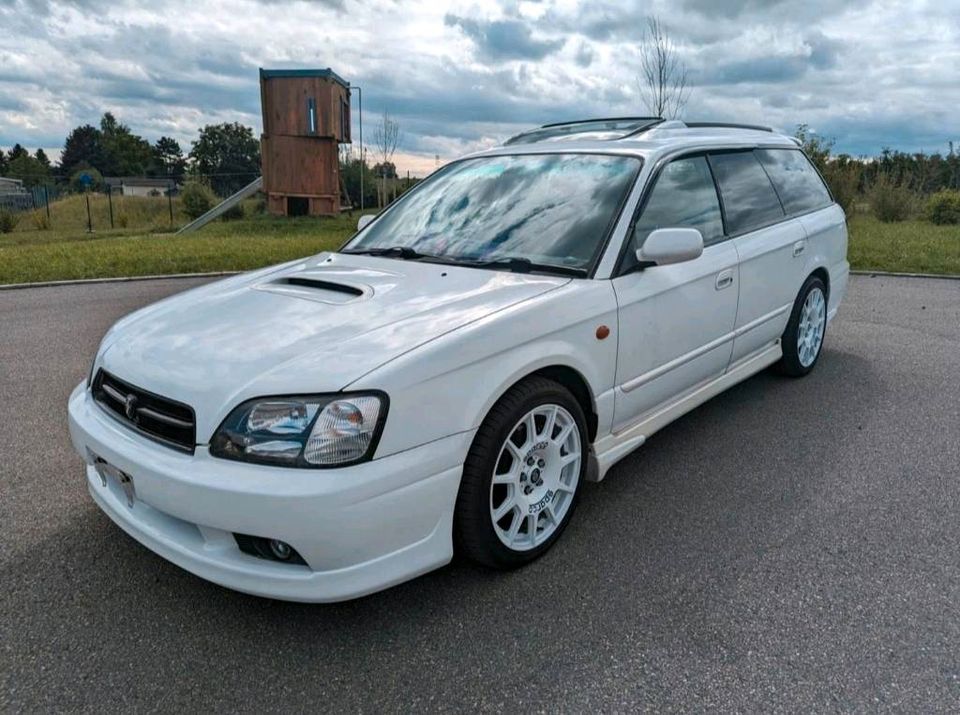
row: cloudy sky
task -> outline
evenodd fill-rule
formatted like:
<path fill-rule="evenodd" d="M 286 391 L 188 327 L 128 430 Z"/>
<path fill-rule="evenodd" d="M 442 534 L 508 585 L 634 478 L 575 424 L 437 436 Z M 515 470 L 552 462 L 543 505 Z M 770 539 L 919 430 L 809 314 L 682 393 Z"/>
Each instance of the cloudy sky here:
<path fill-rule="evenodd" d="M 95 123 L 107 109 L 148 139 L 173 135 L 187 151 L 199 125 L 236 120 L 260 130 L 258 67 L 330 67 L 363 90 L 365 127 L 370 137 L 376 114 L 386 109 L 402 124 L 400 168 L 423 174 L 443 160 L 495 143 L 530 125 L 588 116 L 645 114 L 637 89 L 638 49 L 646 16 L 658 15 L 674 39 L 695 86 L 684 117 L 769 124 L 789 132 L 801 121 L 834 140 L 839 151 L 872 154 L 887 146 L 908 151 L 946 151 L 947 140 L 960 141 L 960 0 L 897 2 L 858 0 L 681 0 L 645 2 L 500 1 L 487 3 L 389 0 L 185 0 L 0 0 L 0 144 L 59 149 L 67 132 L 79 123 Z"/>

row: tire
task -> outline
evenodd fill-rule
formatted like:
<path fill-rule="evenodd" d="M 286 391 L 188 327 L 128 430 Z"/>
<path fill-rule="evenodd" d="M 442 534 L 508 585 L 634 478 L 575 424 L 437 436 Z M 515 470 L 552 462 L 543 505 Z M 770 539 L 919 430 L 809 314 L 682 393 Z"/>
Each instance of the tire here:
<path fill-rule="evenodd" d="M 499 569 L 517 568 L 538 558 L 554 544 L 568 524 L 576 508 L 587 467 L 589 446 L 585 417 L 579 403 L 567 389 L 551 380 L 534 375 L 515 385 L 493 406 L 478 431 L 466 459 L 454 514 L 454 542 L 457 553 L 486 566 Z M 534 422 L 531 439 L 530 418 Z"/>
<path fill-rule="evenodd" d="M 776 366 L 779 373 L 792 377 L 802 377 L 811 372 L 818 362 L 822 349 L 826 329 L 827 289 L 821 278 L 811 275 L 804 283 L 797 297 L 789 320 L 781 339 L 782 357 Z"/>

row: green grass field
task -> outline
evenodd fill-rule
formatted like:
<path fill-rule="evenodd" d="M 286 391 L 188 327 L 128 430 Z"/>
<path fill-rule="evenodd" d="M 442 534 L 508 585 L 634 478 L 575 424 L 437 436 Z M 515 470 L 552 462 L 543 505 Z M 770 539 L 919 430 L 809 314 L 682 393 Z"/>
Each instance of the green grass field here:
<path fill-rule="evenodd" d="M 938 226 L 925 221 L 915 220 L 893 223 L 883 223 L 870 216 L 856 215 L 849 222 L 849 260 L 853 269 L 884 271 L 960 275 L 960 225 Z"/>
<path fill-rule="evenodd" d="M 129 214 L 128 227 L 85 232 L 85 207 L 78 196 L 51 206 L 55 212 L 49 230 L 39 230 L 27 215 L 13 233 L 0 234 L 0 284 L 72 279 L 254 269 L 339 247 L 354 231 L 358 214 L 329 218 L 286 218 L 255 214 L 252 201 L 247 207 L 247 218 L 230 222 L 217 221 L 192 234 L 177 236 L 170 233 L 167 200 L 126 198 L 123 210 Z M 920 221 L 884 224 L 868 216 L 856 215 L 849 221 L 850 235 L 849 256 L 853 269 L 960 275 L 960 226 L 936 226 Z M 94 224 L 109 227 L 109 219 L 98 213 Z M 175 226 L 187 221 L 175 204 Z"/>

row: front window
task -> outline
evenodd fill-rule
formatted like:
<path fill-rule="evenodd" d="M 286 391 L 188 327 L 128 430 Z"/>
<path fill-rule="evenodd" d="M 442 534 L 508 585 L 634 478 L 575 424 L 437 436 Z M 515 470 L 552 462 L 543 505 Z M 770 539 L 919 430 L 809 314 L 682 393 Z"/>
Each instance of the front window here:
<path fill-rule="evenodd" d="M 676 160 L 665 166 L 659 176 L 636 225 L 635 233 L 636 247 L 642 246 L 643 242 L 652 231 L 661 228 L 689 227 L 699 229 L 706 246 L 723 238 L 723 229 L 720 206 L 710 169 L 704 156 L 696 156 Z"/>
<path fill-rule="evenodd" d="M 416 188 L 359 235 L 343 251 L 349 253 L 394 251 L 391 255 L 479 264 L 526 260 L 540 270 L 553 266 L 586 273 L 599 253 L 642 162 L 636 157 L 580 154 L 543 154 L 483 157 L 455 162 Z"/>

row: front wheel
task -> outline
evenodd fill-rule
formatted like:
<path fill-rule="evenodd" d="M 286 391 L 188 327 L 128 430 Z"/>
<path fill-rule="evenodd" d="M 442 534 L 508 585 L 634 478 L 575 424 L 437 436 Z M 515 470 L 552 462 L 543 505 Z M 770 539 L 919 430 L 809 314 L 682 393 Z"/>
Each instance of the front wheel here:
<path fill-rule="evenodd" d="M 565 387 L 545 378 L 531 377 L 510 389 L 495 405 L 479 429 L 465 463 L 454 519 L 454 536 L 458 551 L 476 561 L 491 567 L 504 569 L 518 567 L 539 557 L 557 540 L 574 512 L 587 465 L 587 435 L 582 408 Z"/>
<path fill-rule="evenodd" d="M 797 377 L 808 374 L 814 367 L 820 355 L 826 328 L 827 290 L 822 280 L 816 276 L 810 276 L 804 284 L 795 302 L 790 318 L 781 340 L 783 355 L 778 365 L 779 371 L 784 374 Z"/>

